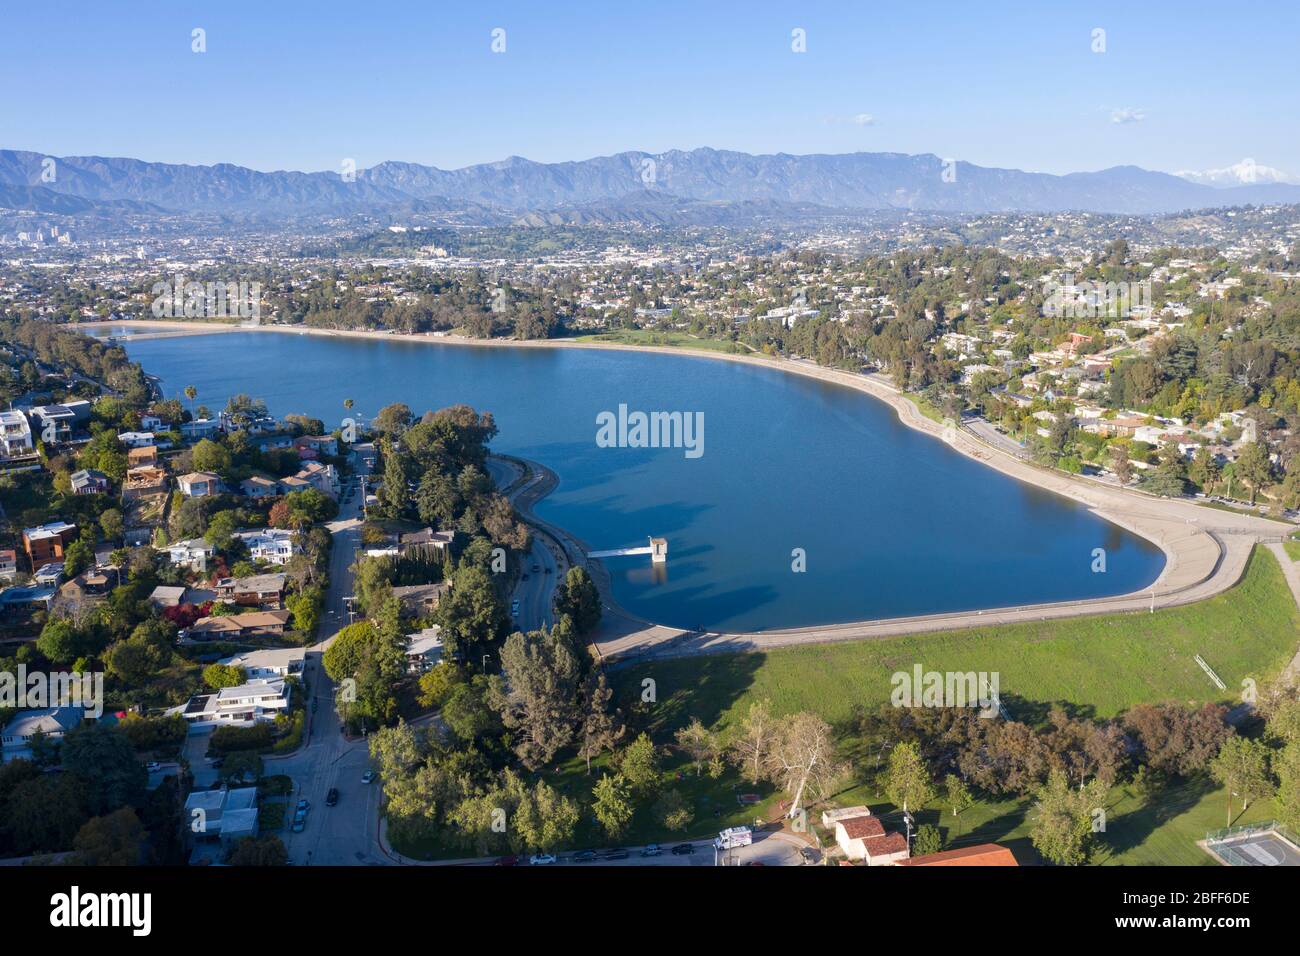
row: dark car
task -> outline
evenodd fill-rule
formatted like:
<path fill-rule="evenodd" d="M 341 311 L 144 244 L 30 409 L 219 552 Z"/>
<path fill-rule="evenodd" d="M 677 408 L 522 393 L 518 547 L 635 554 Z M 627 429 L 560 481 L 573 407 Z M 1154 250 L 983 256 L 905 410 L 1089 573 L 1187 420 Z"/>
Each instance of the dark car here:
<path fill-rule="evenodd" d="M 694 850 L 694 845 L 690 843 L 684 843 L 673 846 L 670 852 L 674 855 L 692 855 Z"/>
<path fill-rule="evenodd" d="M 325 802 L 327 806 L 334 806 L 338 803 L 339 797 L 339 792 L 337 788 L 331 788 L 328 792 Z"/>
<path fill-rule="evenodd" d="M 515 855 L 509 855 L 498 858 L 494 863 L 495 866 L 515 866 L 519 864 L 519 858 Z"/>
<path fill-rule="evenodd" d="M 800 852 L 803 862 L 809 865 L 817 863 L 817 852 L 811 847 L 806 846 L 801 848 Z"/>
<path fill-rule="evenodd" d="M 624 848 L 618 848 L 604 851 L 600 855 L 600 859 L 605 860 L 619 860 L 628 859 L 630 854 L 628 850 Z"/>
<path fill-rule="evenodd" d="M 571 861 L 578 863 L 590 862 L 596 860 L 597 856 L 596 851 L 588 849 L 576 852 L 573 856 Z"/>
<path fill-rule="evenodd" d="M 541 571 L 541 566 L 537 564 L 533 564 L 531 568 L 532 572 L 535 573 Z"/>

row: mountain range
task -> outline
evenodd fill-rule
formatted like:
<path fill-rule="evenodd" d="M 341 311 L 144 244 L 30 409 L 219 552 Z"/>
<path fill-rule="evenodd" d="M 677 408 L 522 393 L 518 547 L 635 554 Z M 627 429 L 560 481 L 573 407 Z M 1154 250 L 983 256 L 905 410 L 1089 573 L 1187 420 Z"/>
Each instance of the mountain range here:
<path fill-rule="evenodd" d="M 95 156 L 51 158 L 36 152 L 0 148 L 0 208 L 111 215 L 128 211 L 215 215 L 318 216 L 404 212 L 459 213 L 484 221 L 537 225 L 631 220 L 668 223 L 701 218 L 721 221 L 837 210 L 919 210 L 956 213 L 1080 211 L 1152 215 L 1209 207 L 1300 202 L 1300 185 L 1266 181 L 1227 185 L 1128 166 L 1060 175 L 979 166 L 923 154 L 878 153 L 766 155 L 704 148 L 660 153 L 630 152 L 572 162 L 540 163 L 518 157 L 452 170 L 405 162 L 386 161 L 347 178 L 337 172 L 258 171 L 230 164 L 194 166 Z"/>

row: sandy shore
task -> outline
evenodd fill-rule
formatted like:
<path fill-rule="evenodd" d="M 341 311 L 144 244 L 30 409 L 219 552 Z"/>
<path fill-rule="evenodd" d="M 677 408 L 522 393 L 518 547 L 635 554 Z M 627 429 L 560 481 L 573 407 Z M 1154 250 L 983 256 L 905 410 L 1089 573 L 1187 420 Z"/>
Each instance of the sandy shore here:
<path fill-rule="evenodd" d="M 172 337 L 182 333 L 239 331 L 404 341 L 481 348 L 576 348 L 649 352 L 761 366 L 855 389 L 892 405 L 902 422 L 1015 479 L 1080 502 L 1099 517 L 1143 537 L 1161 548 L 1167 561 L 1152 587 L 1130 594 L 1090 600 L 746 633 L 690 632 L 644 622 L 620 610 L 606 587 L 601 588 L 610 607 L 597 642 L 604 656 L 624 658 L 750 650 L 792 644 L 855 639 L 1172 606 L 1201 600 L 1228 589 L 1240 579 L 1255 542 L 1280 540 L 1294 527 L 1281 522 L 1201 506 L 1189 501 L 1160 498 L 1043 468 L 1015 457 L 960 430 L 946 429 L 921 414 L 916 405 L 891 386 L 867 377 L 799 361 L 660 346 L 545 340 L 522 341 L 273 326 L 254 327 L 162 320 L 84 323 L 77 327 L 129 327 L 149 330 L 129 338 Z"/>

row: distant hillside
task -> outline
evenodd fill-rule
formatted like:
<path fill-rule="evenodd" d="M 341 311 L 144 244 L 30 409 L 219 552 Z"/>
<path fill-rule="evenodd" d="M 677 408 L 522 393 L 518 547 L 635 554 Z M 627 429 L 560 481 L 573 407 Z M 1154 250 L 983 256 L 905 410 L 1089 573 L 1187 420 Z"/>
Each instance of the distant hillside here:
<path fill-rule="evenodd" d="M 1198 208 L 1300 201 L 1300 186 L 1276 182 L 1221 188 L 1131 166 L 1061 176 L 956 163 L 948 167 L 938 156 L 872 152 L 832 155 L 760 155 L 704 148 L 655 154 L 632 152 L 574 162 L 539 163 L 517 157 L 450 171 L 412 163 L 384 162 L 345 181 L 339 173 L 261 172 L 233 165 L 191 166 L 102 157 L 57 157 L 55 182 L 41 182 L 43 153 L 0 149 L 0 186 L 38 188 L 62 195 L 100 202 L 132 201 L 183 213 L 320 215 L 421 210 L 463 214 L 477 220 L 498 219 L 503 212 L 523 222 L 604 222 L 621 215 L 639 221 L 726 223 L 771 215 L 804 216 L 819 210 L 926 210 L 946 212 L 1059 212 L 1073 210 L 1129 214 L 1158 214 Z M 52 202 L 45 194 L 7 194 L 9 202 Z"/>

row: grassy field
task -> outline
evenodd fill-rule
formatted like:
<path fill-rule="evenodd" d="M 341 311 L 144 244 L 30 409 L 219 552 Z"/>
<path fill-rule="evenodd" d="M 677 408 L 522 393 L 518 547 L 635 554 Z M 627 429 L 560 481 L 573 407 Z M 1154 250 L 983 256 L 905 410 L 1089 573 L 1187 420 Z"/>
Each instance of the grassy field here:
<path fill-rule="evenodd" d="M 1226 791 L 1205 779 L 1178 782 L 1144 799 L 1124 784 L 1112 789 L 1105 804 L 1105 831 L 1099 837 L 1099 847 L 1092 862 L 1098 865 L 1149 866 L 1182 866 L 1219 865 L 1195 843 L 1210 831 L 1226 826 Z M 1007 799 L 999 801 L 979 800 L 956 818 L 942 800 L 916 814 L 918 823 L 938 826 L 945 837 L 945 847 L 951 849 L 993 841 L 1008 847 L 1023 865 L 1041 862 L 1030 841 L 1030 800 Z M 843 806 L 867 804 L 889 829 L 903 830 L 901 815 L 882 795 L 861 788 L 840 793 L 834 802 Z M 1274 817 L 1272 800 L 1257 801 L 1243 814 L 1238 799 L 1233 806 L 1232 825 L 1267 821 Z M 833 834 L 823 834 L 823 842 L 833 841 Z"/>
<path fill-rule="evenodd" d="M 648 330 L 620 330 L 612 332 L 578 336 L 573 340 L 581 342 L 656 346 L 747 354 L 752 350 L 740 344 L 722 340 L 707 339 L 680 332 L 656 332 Z"/>
<path fill-rule="evenodd" d="M 1033 721 L 1054 701 L 1070 702 L 1080 713 L 1109 718 L 1139 701 L 1234 701 L 1242 679 L 1252 677 L 1261 683 L 1278 673 L 1296 649 L 1300 615 L 1276 561 L 1268 550 L 1256 547 L 1242 581 L 1229 591 L 1203 602 L 1154 612 L 1108 615 L 871 640 L 781 648 L 769 652 L 672 659 L 629 666 L 612 674 L 617 690 L 630 698 L 645 677 L 655 679 L 659 697 L 657 727 L 668 732 L 697 716 L 706 724 L 723 729 L 734 724 L 754 699 L 768 698 L 780 714 L 812 709 L 834 724 L 848 717 L 854 705 L 874 706 L 889 700 L 891 674 L 922 664 L 925 670 L 998 672 L 1001 694 L 1014 718 Z M 1228 684 L 1227 692 L 1217 690 L 1193 659 L 1198 652 Z"/>
<path fill-rule="evenodd" d="M 647 676 L 655 680 L 659 698 L 652 733 L 661 745 L 694 716 L 722 731 L 737 722 L 753 699 L 768 698 L 779 713 L 813 709 L 841 728 L 855 705 L 872 706 L 888 701 L 891 674 L 920 662 L 926 670 L 996 671 L 1012 717 L 1032 722 L 1042 719 L 1052 701 L 1066 701 L 1079 713 L 1107 718 L 1143 701 L 1228 701 L 1244 676 L 1262 681 L 1279 671 L 1295 650 L 1300 616 L 1275 559 L 1266 549 L 1256 548 L 1241 583 L 1221 596 L 1183 608 L 895 638 L 650 662 L 616 671 L 610 676 L 619 695 L 629 701 Z M 1114 788 L 1107 804 L 1107 829 L 1097 863 L 1127 865 L 1212 865 L 1214 861 L 1195 845 L 1208 831 L 1226 825 L 1224 791 L 1201 779 L 1177 784 L 1143 800 L 1124 786 Z M 695 810 L 694 823 L 684 832 L 666 832 L 656 821 L 648 802 L 642 802 L 620 844 L 633 846 L 709 836 L 726 827 L 779 816 L 778 796 L 767 782 L 754 787 L 730 767 L 718 780 L 696 775 L 684 758 L 672 755 L 665 763 L 662 786 L 677 790 Z M 993 841 L 1007 845 L 1024 864 L 1038 861 L 1029 839 L 1029 800 L 980 800 L 955 820 L 941 801 L 919 813 L 919 822 L 939 825 L 950 847 Z M 587 806 L 604 758 L 588 773 L 576 758 L 543 775 L 548 783 Z M 899 827 L 898 814 L 883 795 L 855 784 L 828 801 L 839 806 L 866 804 L 892 828 Z M 608 845 L 590 815 L 583 815 L 572 848 Z M 397 849 L 419 858 L 449 858 L 468 853 L 432 842 Z M 1235 807 L 1234 824 L 1270 819 L 1271 801 L 1262 801 L 1243 814 Z M 1199 652 L 1230 687 L 1220 693 L 1192 659 Z M 741 794 L 756 794 L 757 803 L 741 803 Z"/>
<path fill-rule="evenodd" d="M 1290 558 L 1294 561 L 1300 561 L 1300 541 L 1289 539 L 1283 542 L 1284 549 Z"/>

